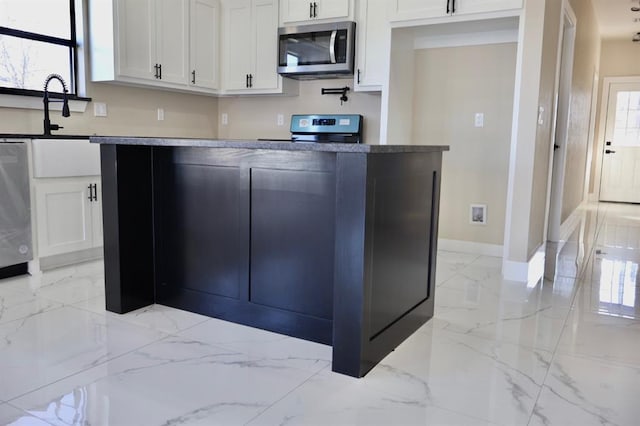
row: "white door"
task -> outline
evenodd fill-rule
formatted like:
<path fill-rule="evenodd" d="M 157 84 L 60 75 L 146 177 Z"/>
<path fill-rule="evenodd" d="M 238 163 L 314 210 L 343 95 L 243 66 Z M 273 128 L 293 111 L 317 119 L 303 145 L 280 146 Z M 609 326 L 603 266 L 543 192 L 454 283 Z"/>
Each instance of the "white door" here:
<path fill-rule="evenodd" d="M 253 23 L 255 27 L 255 32 L 253 40 L 255 44 L 251 52 L 253 63 L 250 82 L 250 89 L 276 89 L 279 83 L 277 69 L 278 34 L 277 36 L 278 14 L 277 2 L 274 0 L 255 0 L 252 12 Z"/>
<path fill-rule="evenodd" d="M 223 13 L 224 17 L 223 24 L 223 41 L 224 45 L 223 52 L 223 62 L 224 72 L 223 76 L 224 82 L 223 88 L 229 90 L 245 89 L 248 88 L 248 77 L 251 72 L 251 51 L 253 47 L 252 38 L 256 31 L 252 28 L 251 3 L 249 0 L 228 0 L 223 3 Z"/>
<path fill-rule="evenodd" d="M 640 83 L 618 83 L 612 82 L 609 86 L 609 92 L 605 130 L 605 143 L 603 155 L 600 201 L 606 201 L 640 203 Z"/>
<path fill-rule="evenodd" d="M 118 62 L 118 74 L 122 76 L 155 80 L 156 50 L 156 5 L 155 0 L 118 0 L 117 7 L 117 30 Z"/>
<path fill-rule="evenodd" d="M 199 87 L 214 89 L 218 87 L 218 51 L 220 27 L 219 20 L 219 4 L 218 0 L 191 0 L 190 41 L 191 74 L 189 80 L 191 85 Z"/>
<path fill-rule="evenodd" d="M 93 223 L 91 202 L 89 198 L 90 192 L 89 185 L 94 182 L 87 179 L 83 179 L 76 181 L 67 181 L 61 182 L 57 180 L 53 182 L 36 184 L 36 209 L 39 256 L 41 257 L 87 249 L 93 247 L 93 238 L 92 231 Z"/>
<path fill-rule="evenodd" d="M 156 2 L 157 12 L 156 18 L 158 22 L 157 29 L 157 59 L 160 66 L 159 73 L 160 81 L 166 82 L 183 84 L 187 83 L 188 65 L 188 30 L 189 26 L 188 5 L 188 0 L 161 0 Z"/>

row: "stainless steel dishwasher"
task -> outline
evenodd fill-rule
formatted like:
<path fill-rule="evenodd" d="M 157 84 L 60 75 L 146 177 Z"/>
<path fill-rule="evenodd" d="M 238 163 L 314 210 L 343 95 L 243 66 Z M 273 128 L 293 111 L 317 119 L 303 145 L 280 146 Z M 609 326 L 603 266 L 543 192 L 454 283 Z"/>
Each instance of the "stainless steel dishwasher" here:
<path fill-rule="evenodd" d="M 0 142 L 0 278 L 19 274 L 27 272 L 27 262 L 33 259 L 32 250 L 31 221 L 28 164 L 28 151 L 26 143 L 22 142 L 16 143 Z"/>

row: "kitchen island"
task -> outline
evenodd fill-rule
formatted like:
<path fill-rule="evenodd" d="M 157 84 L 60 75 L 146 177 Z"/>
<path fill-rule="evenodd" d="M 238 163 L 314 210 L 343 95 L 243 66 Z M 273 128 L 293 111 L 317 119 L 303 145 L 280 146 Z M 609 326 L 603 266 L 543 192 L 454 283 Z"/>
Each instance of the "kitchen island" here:
<path fill-rule="evenodd" d="M 232 141 L 196 139 L 92 137 L 91 142 L 101 144 L 106 302 L 107 311 L 123 313 L 157 303 L 333 346 L 332 370 L 360 378 L 433 315 L 434 305 L 437 231 L 442 152 L 449 148 L 441 146 L 384 146 L 357 144 L 310 144 L 269 141 Z"/>

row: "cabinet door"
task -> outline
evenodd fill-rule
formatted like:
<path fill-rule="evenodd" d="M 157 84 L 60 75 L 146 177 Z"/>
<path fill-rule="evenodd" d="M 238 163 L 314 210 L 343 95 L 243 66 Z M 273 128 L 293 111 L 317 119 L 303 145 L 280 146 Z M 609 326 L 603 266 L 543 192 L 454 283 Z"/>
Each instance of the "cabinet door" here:
<path fill-rule="evenodd" d="M 93 247 L 92 224 L 92 207 L 89 198 L 89 185 L 94 182 L 87 179 L 75 181 L 36 183 L 36 209 L 39 256 L 47 256 L 87 249 Z"/>
<path fill-rule="evenodd" d="M 191 18 L 190 23 L 190 76 L 189 81 L 192 86 L 208 88 L 214 89 L 218 87 L 218 56 L 219 34 L 220 29 L 219 20 L 219 0 L 191 0 L 190 9 Z"/>
<path fill-rule="evenodd" d="M 499 11 L 522 8 L 523 4 L 523 0 L 456 0 L 456 14 L 479 13 L 495 12 Z"/>
<path fill-rule="evenodd" d="M 156 0 L 157 14 L 156 13 L 157 24 L 157 61 L 161 67 L 159 75 L 161 81 L 165 82 L 186 84 L 188 76 L 188 31 L 189 25 L 188 4 L 188 0 Z"/>
<path fill-rule="evenodd" d="M 253 11 L 252 15 L 255 32 L 254 37 L 254 46 L 252 50 L 253 60 L 253 65 L 251 75 L 251 90 L 268 89 L 277 89 L 279 77 L 277 73 L 278 38 L 277 34 L 278 16 L 277 4 L 275 0 L 254 0 Z"/>
<path fill-rule="evenodd" d="M 351 16 L 352 1 L 348 0 L 280 0 L 281 14 L 281 22 L 285 24 L 289 23 L 311 21 L 321 19 L 333 19 L 340 18 L 349 19 Z"/>
<path fill-rule="evenodd" d="M 388 19 L 388 0 L 361 0 L 358 8 L 357 43 L 357 67 L 355 75 L 355 84 L 356 90 L 380 90 L 385 78 L 389 72 L 390 29 Z"/>
<path fill-rule="evenodd" d="M 155 80 L 156 48 L 156 2 L 152 0 L 117 0 L 117 25 L 116 34 L 118 50 L 118 62 L 117 71 L 119 75 L 128 77 Z"/>
<path fill-rule="evenodd" d="M 416 19 L 420 19 L 447 16 L 447 0 L 393 0 L 393 9 L 391 13 L 391 21 L 402 21 Z"/>
<path fill-rule="evenodd" d="M 234 90 L 247 88 L 248 76 L 251 72 L 251 51 L 253 44 L 252 40 L 254 32 L 251 26 L 251 0 L 228 0 L 223 2 L 223 13 L 224 17 L 223 26 L 224 33 L 223 37 L 224 49 L 223 47 L 224 88 Z"/>

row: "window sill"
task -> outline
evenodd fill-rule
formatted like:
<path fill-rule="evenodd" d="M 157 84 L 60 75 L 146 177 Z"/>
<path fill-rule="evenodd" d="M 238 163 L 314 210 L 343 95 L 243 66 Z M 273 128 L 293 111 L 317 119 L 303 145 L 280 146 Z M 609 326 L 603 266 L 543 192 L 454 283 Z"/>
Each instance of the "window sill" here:
<path fill-rule="evenodd" d="M 42 110 L 43 106 L 42 95 L 38 96 L 20 95 L 0 93 L 0 107 L 10 108 L 27 109 Z M 69 96 L 69 107 L 72 112 L 76 112 L 85 113 L 87 105 L 91 100 L 91 98 L 87 98 L 74 96 Z M 60 111 L 62 108 L 62 102 L 50 102 L 49 106 L 50 110 L 55 110 Z M 51 98 L 55 97 L 57 99 L 57 95 L 51 96 Z"/>

